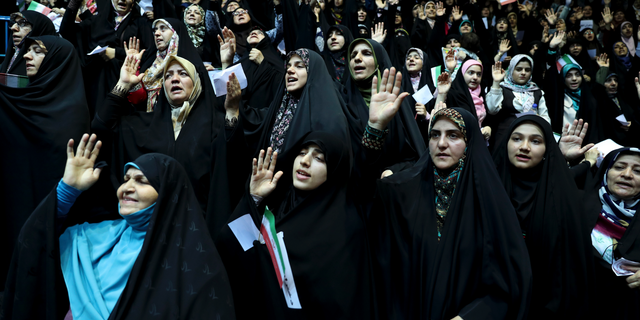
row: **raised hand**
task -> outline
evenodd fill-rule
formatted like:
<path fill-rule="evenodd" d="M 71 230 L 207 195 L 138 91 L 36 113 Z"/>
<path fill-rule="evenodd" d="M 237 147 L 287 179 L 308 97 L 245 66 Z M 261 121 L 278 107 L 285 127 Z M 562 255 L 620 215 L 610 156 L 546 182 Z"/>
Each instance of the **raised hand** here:
<path fill-rule="evenodd" d="M 241 97 L 241 87 L 235 73 L 231 73 L 229 77 L 229 81 L 227 83 L 227 93 L 224 106 L 226 111 L 226 117 L 229 119 L 233 118 L 237 118 L 239 111 L 239 105 Z"/>
<path fill-rule="evenodd" d="M 556 48 L 564 41 L 565 31 L 557 31 L 559 32 L 555 33 L 549 44 L 550 48 L 554 49 Z"/>
<path fill-rule="evenodd" d="M 607 24 L 611 23 L 613 19 L 613 13 L 612 15 L 611 10 L 609 7 L 605 7 L 602 13 L 601 14 L 603 18 L 603 21 Z"/>
<path fill-rule="evenodd" d="M 596 57 L 596 62 L 600 68 L 608 68 L 609 66 L 609 58 L 608 58 L 606 53 L 604 53 Z"/>
<path fill-rule="evenodd" d="M 576 31 L 569 31 L 567 34 L 567 38 L 568 38 L 572 39 L 576 37 Z"/>
<path fill-rule="evenodd" d="M 636 89 L 637 89 L 638 96 L 640 99 L 640 82 L 639 80 L 640 74 L 639 72 L 639 77 L 636 77 L 634 82 L 635 84 Z"/>
<path fill-rule="evenodd" d="M 450 50 L 447 54 L 445 58 L 445 63 L 446 67 L 449 72 L 453 72 L 457 66 L 457 61 L 454 55 L 454 51 L 452 50 Z"/>
<path fill-rule="evenodd" d="M 454 21 L 457 21 L 461 19 L 463 15 L 463 10 L 462 12 L 459 8 L 459 6 L 454 6 L 451 13 L 454 19 Z"/>
<path fill-rule="evenodd" d="M 261 64 L 261 63 L 264 59 L 264 57 L 262 53 L 259 49 L 254 48 L 250 51 L 249 56 L 249 60 L 254 62 L 259 65 Z"/>
<path fill-rule="evenodd" d="M 407 92 L 400 93 L 402 77 L 401 72 L 396 73 L 396 69 L 392 66 L 391 70 L 385 69 L 380 82 L 380 89 L 378 89 L 378 81 L 377 76 L 374 76 L 372 83 L 372 95 L 369 110 L 369 125 L 374 128 L 380 130 L 384 130 L 388 124 L 398 111 L 405 97 L 409 95 Z"/>
<path fill-rule="evenodd" d="M 451 81 L 449 73 L 444 72 L 439 75 L 437 79 L 437 90 L 439 95 L 442 94 L 446 95 L 448 92 L 451 86 Z"/>
<path fill-rule="evenodd" d="M 142 54 L 145 51 L 141 52 L 140 51 L 140 40 L 135 37 L 131 37 L 129 40 L 129 44 L 128 46 L 126 41 L 123 42 L 123 46 L 125 50 L 127 56 L 131 55 L 135 57 L 136 59 L 141 60 Z"/>
<path fill-rule="evenodd" d="M 95 161 L 99 153 L 102 144 L 101 140 L 96 142 L 97 138 L 96 134 L 84 134 L 79 144 L 75 155 L 73 150 L 74 144 L 74 140 L 70 139 L 67 145 L 67 159 L 63 179 L 64 183 L 72 187 L 81 191 L 88 190 L 98 179 L 102 168 L 94 168 Z"/>
<path fill-rule="evenodd" d="M 555 25 L 558 19 L 559 13 L 559 11 L 555 13 L 554 14 L 551 10 L 547 10 L 546 14 L 545 12 L 545 17 L 550 25 Z"/>
<path fill-rule="evenodd" d="M 283 172 L 279 171 L 274 175 L 277 157 L 277 151 L 272 153 L 272 149 L 268 147 L 266 154 L 264 150 L 261 150 L 258 159 L 253 158 L 252 173 L 250 184 L 250 194 L 259 197 L 264 198 L 271 194 L 275 190 L 278 181 L 283 174 Z"/>
<path fill-rule="evenodd" d="M 583 147 L 581 147 L 588 128 L 588 123 L 586 123 L 581 119 L 578 120 L 574 120 L 571 126 L 567 123 L 563 128 L 562 135 L 558 145 L 562 153 L 567 160 L 572 161 L 576 160 L 583 156 L 587 150 L 591 149 L 595 145 L 591 143 Z"/>
<path fill-rule="evenodd" d="M 387 30 L 383 28 L 385 27 L 383 22 L 378 22 L 380 23 L 375 24 L 374 28 L 371 29 L 372 36 L 371 39 L 381 44 L 385 39 L 387 34 Z"/>
<path fill-rule="evenodd" d="M 492 72 L 493 82 L 498 84 L 502 81 L 504 80 L 506 74 L 504 70 L 502 68 L 502 62 L 498 61 L 492 67 Z"/>
<path fill-rule="evenodd" d="M 574 8 L 575 14 L 575 16 L 577 20 L 581 20 L 582 19 L 584 14 L 583 11 L 582 7 L 576 7 Z"/>
<path fill-rule="evenodd" d="M 504 53 L 508 52 L 511 49 L 510 42 L 508 39 L 503 39 L 505 40 L 501 40 L 499 46 L 499 52 Z"/>
<path fill-rule="evenodd" d="M 223 69 L 225 69 L 233 63 L 233 59 L 236 51 L 236 43 L 235 34 L 230 30 L 226 26 L 222 31 L 222 36 L 224 37 L 217 36 L 220 46 L 220 51 L 221 61 Z"/>
<path fill-rule="evenodd" d="M 144 73 L 140 73 L 139 75 L 136 75 L 140 62 L 141 61 L 135 57 L 138 55 L 128 55 L 125 60 L 121 68 L 119 81 L 118 84 L 128 89 L 133 86 L 137 84 L 141 81 L 144 76 Z M 144 49 L 140 54 L 144 53 Z"/>
<path fill-rule="evenodd" d="M 381 9 L 386 7 L 386 1 L 384 0 L 377 0 L 375 1 L 377 6 L 377 7 Z"/>
<path fill-rule="evenodd" d="M 446 8 L 445 10 L 443 2 L 440 1 L 436 3 L 436 15 L 439 16 L 443 16 L 446 12 Z"/>
<path fill-rule="evenodd" d="M 592 167 L 597 164 L 597 160 L 599 155 L 599 152 L 597 148 L 593 147 L 585 152 L 584 156 L 586 161 L 590 162 L 590 166 Z"/>

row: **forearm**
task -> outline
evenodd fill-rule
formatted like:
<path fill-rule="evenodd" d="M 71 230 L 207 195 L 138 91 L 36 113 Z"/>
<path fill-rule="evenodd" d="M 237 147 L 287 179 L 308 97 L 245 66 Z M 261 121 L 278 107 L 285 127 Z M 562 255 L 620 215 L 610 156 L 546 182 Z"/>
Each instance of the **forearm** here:
<path fill-rule="evenodd" d="M 498 113 L 502 109 L 503 95 L 503 90 L 498 83 L 497 87 L 492 86 L 491 90 L 486 94 L 486 104 L 488 113 L 494 115 Z M 494 84 L 495 86 L 495 81 Z"/>
<path fill-rule="evenodd" d="M 73 187 L 68 185 L 61 179 L 58 184 L 56 194 L 57 192 L 57 214 L 58 218 L 64 218 L 68 213 L 75 202 L 77 197 L 83 192 Z"/>

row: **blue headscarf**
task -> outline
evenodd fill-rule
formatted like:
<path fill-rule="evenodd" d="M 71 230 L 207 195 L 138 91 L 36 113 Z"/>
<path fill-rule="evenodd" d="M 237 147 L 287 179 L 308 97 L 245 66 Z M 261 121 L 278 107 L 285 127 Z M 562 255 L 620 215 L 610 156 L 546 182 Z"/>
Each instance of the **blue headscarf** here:
<path fill-rule="evenodd" d="M 566 84 L 564 90 L 565 94 L 569 96 L 571 99 L 573 103 L 573 107 L 576 112 L 579 110 L 581 94 L 581 89 L 579 88 L 572 90 L 566 87 Z M 561 71 L 562 73 L 563 78 L 565 78 L 569 71 L 573 69 L 576 69 L 580 71 L 581 77 L 582 75 L 582 68 L 578 65 L 573 63 L 569 63 L 565 65 L 564 65 Z"/>
<path fill-rule="evenodd" d="M 624 41 L 619 41 L 615 43 L 614 44 L 613 46 L 614 48 L 617 43 L 621 43 L 627 47 L 627 54 L 623 57 L 621 57 L 617 55 L 615 55 L 618 60 L 623 64 L 627 71 L 630 69 L 631 69 L 632 65 L 631 57 L 629 52 L 629 48 L 626 43 L 622 42 Z"/>
<path fill-rule="evenodd" d="M 68 228 L 59 238 L 61 266 L 69 297 L 72 314 L 74 319 L 108 319 L 127 283 L 130 273 L 141 250 L 156 203 L 137 212 L 127 215 L 121 215 L 123 219 L 90 224 L 86 223 Z M 140 168 L 134 163 L 130 162 L 125 165 L 125 173 L 129 167 Z"/>

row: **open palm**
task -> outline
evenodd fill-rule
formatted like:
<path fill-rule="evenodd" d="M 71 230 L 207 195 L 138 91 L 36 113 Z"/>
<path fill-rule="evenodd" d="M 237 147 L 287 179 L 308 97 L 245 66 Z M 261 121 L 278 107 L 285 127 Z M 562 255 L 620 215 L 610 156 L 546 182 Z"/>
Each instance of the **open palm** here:
<path fill-rule="evenodd" d="M 73 148 L 74 144 L 74 140 L 70 139 L 67 146 L 67 160 L 63 178 L 63 182 L 70 186 L 82 191 L 89 189 L 98 180 L 101 170 L 100 168 L 94 169 L 94 165 L 100 149 L 102 142 L 97 140 L 97 136 L 93 133 L 90 138 L 88 134 L 84 134 L 79 144 L 75 155 Z"/>
<path fill-rule="evenodd" d="M 592 148 L 595 144 L 591 143 L 583 147 L 582 146 L 583 141 L 588 129 L 588 123 L 584 123 L 582 119 L 578 120 L 574 120 L 570 127 L 567 123 L 563 128 L 562 136 L 559 142 L 559 148 L 567 160 L 572 161 L 577 159 L 583 156 L 585 152 Z"/>
<path fill-rule="evenodd" d="M 275 190 L 278 181 L 284 172 L 280 171 L 274 174 L 277 157 L 277 152 L 272 154 L 272 149 L 268 148 L 266 155 L 264 150 L 260 151 L 259 159 L 253 159 L 252 174 L 250 182 L 250 194 L 264 198 L 270 194 Z"/>
<path fill-rule="evenodd" d="M 405 92 L 401 94 L 400 91 L 402 76 L 400 72 L 396 73 L 396 69 L 392 67 L 390 71 L 387 68 L 383 73 L 379 88 L 377 76 L 374 76 L 372 83 L 372 94 L 369 111 L 369 125 L 376 129 L 384 130 L 388 124 L 398 111 L 404 99 L 409 94 Z"/>

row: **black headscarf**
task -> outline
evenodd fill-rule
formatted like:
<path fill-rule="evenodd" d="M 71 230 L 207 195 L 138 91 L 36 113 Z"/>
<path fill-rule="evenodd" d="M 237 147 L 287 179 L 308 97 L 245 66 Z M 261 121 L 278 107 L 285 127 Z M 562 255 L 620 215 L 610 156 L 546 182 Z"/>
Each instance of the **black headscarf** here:
<path fill-rule="evenodd" d="M 375 278 L 382 284 L 377 289 L 381 318 L 432 319 L 451 319 L 460 314 L 461 318 L 522 319 L 527 315 L 532 281 L 528 253 L 518 225 L 517 217 L 506 192 L 498 188 L 500 181 L 475 117 L 466 110 L 446 108 L 443 112 L 460 114 L 465 127 L 466 147 L 464 165 L 458 176 L 440 239 L 436 226 L 436 195 L 434 165 L 429 152 L 424 153 L 414 167 L 377 181 L 377 201 L 371 220 L 372 245 L 377 259 Z"/>
<path fill-rule="evenodd" d="M 330 27 L 324 35 L 325 50 L 322 53 L 326 65 L 329 73 L 334 80 L 344 83 L 347 77 L 346 74 L 349 68 L 349 61 L 348 50 L 350 43 L 354 40 L 353 36 L 347 27 L 342 25 L 336 25 Z M 330 33 L 334 30 L 339 30 L 342 34 L 345 40 L 342 48 L 334 52 L 331 52 L 327 44 L 327 40 L 330 39 Z M 341 66 L 343 69 L 343 73 L 340 80 L 338 78 L 337 69 L 336 65 L 341 63 L 345 64 Z"/>
<path fill-rule="evenodd" d="M 420 89 L 426 85 L 428 86 L 432 93 L 435 92 L 435 85 L 433 84 L 433 80 L 431 76 L 431 67 L 424 52 L 420 49 L 416 48 L 410 48 L 406 54 L 407 58 L 410 52 L 414 51 L 418 52 L 421 57 L 423 65 L 420 72 L 420 76 L 419 89 Z M 405 62 L 402 68 L 402 92 L 409 92 L 412 96 L 415 92 L 411 80 L 410 74 L 407 69 L 406 64 L 406 57 Z"/>
<path fill-rule="evenodd" d="M 249 106 L 256 108 L 267 108 L 277 94 L 277 90 L 284 76 L 286 71 L 283 66 L 284 62 L 280 55 L 280 53 L 273 45 L 269 37 L 265 36 L 254 48 L 261 51 L 264 59 L 260 65 L 257 64 L 249 59 L 250 50 L 249 49 L 239 61 L 247 78 L 247 87 L 244 91 L 243 98 Z M 259 28 L 253 27 L 254 30 Z"/>
<path fill-rule="evenodd" d="M 636 92 L 625 92 L 624 88 L 619 86 L 617 94 L 608 94 L 605 88 L 599 84 L 593 84 L 593 95 L 599 103 L 598 107 L 605 130 L 605 137 L 611 139 L 622 146 L 633 147 L 640 147 L 640 140 L 637 138 L 640 133 L 640 121 L 638 121 L 640 114 L 639 100 Z M 622 127 L 621 123 L 615 118 L 623 114 L 627 122 L 631 122 L 631 126 L 625 131 Z M 617 74 L 612 73 L 607 76 L 605 81 L 612 77 L 620 78 Z M 636 91 L 634 90 L 625 90 L 628 91 Z"/>
<path fill-rule="evenodd" d="M 291 33 L 290 37 L 294 44 L 295 49 L 304 48 L 313 50 L 320 53 L 320 51 L 316 44 L 317 29 L 319 28 L 325 40 L 324 47 L 326 51 L 326 39 L 329 28 L 332 24 L 330 24 L 326 13 L 331 11 L 328 5 L 325 9 L 323 14 L 322 10 L 319 15 L 319 23 L 316 19 L 316 15 L 310 5 L 303 4 L 299 6 L 299 11 L 295 13 L 296 15 L 295 21 L 298 23 L 294 25 L 295 31 L 292 32 L 290 29 L 286 29 L 286 21 L 285 24 L 286 33 Z M 287 19 L 288 15 L 287 13 L 283 18 Z M 294 8 L 290 8 L 289 11 L 293 9 Z"/>
<path fill-rule="evenodd" d="M 529 123 L 536 125 L 543 133 L 543 137 L 546 148 L 542 162 L 532 169 L 517 169 L 511 163 L 507 152 L 509 138 L 503 140 L 494 151 L 493 156 L 500 179 L 516 210 L 530 257 L 534 283 L 529 317 L 536 319 L 544 317 L 558 318 L 567 317 L 588 317 L 592 300 L 594 271 L 593 266 L 590 231 L 584 212 L 580 192 L 574 181 L 565 159 L 556 142 L 549 122 L 536 115 L 525 115 L 515 120 L 506 132 L 510 136 L 519 125 Z"/>
<path fill-rule="evenodd" d="M 89 132 L 89 113 L 83 87 L 80 63 L 71 43 L 56 36 L 40 36 L 26 39 L 25 44 L 30 46 L 33 41 L 40 41 L 47 51 L 36 75 L 30 78 L 30 84 L 24 88 L 11 88 L 0 84 L 0 146 L 6 156 L 0 158 L 2 182 L 0 186 L 0 200 L 3 204 L 3 213 L 1 219 L 3 248 L 0 254 L 2 261 L 0 265 L 0 287 L 4 287 L 9 261 L 20 229 L 30 214 L 62 176 L 66 160 L 64 146 L 71 137 L 78 142 L 84 132 Z"/>
<path fill-rule="evenodd" d="M 302 309 L 289 309 L 277 281 L 275 271 L 266 247 L 256 240 L 251 249 L 244 251 L 229 227 L 225 226 L 216 242 L 230 275 L 239 319 L 253 319 L 258 316 L 268 319 L 372 319 L 373 291 L 371 283 L 371 269 L 364 220 L 346 192 L 352 163 L 348 141 L 329 133 L 316 131 L 308 134 L 295 144 L 294 150 L 298 151 L 312 143 L 318 145 L 324 154 L 327 171 L 327 180 L 315 190 L 303 192 L 294 188 L 292 182 L 292 169 L 297 153 L 292 152 L 288 158 L 278 159 L 278 166 L 284 173 L 274 193 L 265 199 L 259 208 L 247 193 L 230 218 L 229 222 L 249 213 L 257 228 L 261 226 L 265 204 L 275 214 L 275 232 L 283 232 L 286 247 L 300 303 Z"/>
<path fill-rule="evenodd" d="M 0 66 L 0 73 L 8 73 L 26 76 L 26 64 L 23 56 L 27 53 L 28 48 L 25 44 L 26 37 L 35 37 L 47 35 L 55 35 L 56 31 L 54 25 L 48 17 L 38 12 L 34 11 L 24 10 L 21 14 L 25 20 L 31 24 L 32 31 L 24 38 L 17 55 L 10 69 L 8 69 L 10 61 L 11 61 L 16 49 L 12 42 L 7 51 L 4 60 Z M 11 41 L 11 39 L 7 39 L 7 41 Z"/>
<path fill-rule="evenodd" d="M 349 54 L 358 43 L 366 43 L 372 48 L 377 66 L 377 70 L 368 78 L 358 82 L 353 79 L 350 71 L 341 92 L 344 100 L 348 108 L 347 117 L 351 134 L 351 143 L 356 157 L 363 152 L 362 139 L 369 117 L 369 107 L 361 92 L 370 91 L 373 77 L 376 74 L 380 83 L 384 69 L 391 69 L 391 63 L 383 46 L 376 41 L 364 39 L 356 39 L 350 44 Z M 388 125 L 389 133 L 386 138 L 383 153 L 383 158 L 379 170 L 400 162 L 415 161 L 426 149 L 422 136 L 413 116 L 413 110 L 405 102 Z M 356 165 L 355 170 L 363 169 Z M 362 175 L 356 172 L 356 176 Z"/>
<path fill-rule="evenodd" d="M 594 248 L 593 252 L 595 261 L 596 281 L 596 293 L 598 301 L 594 306 L 595 312 L 594 317 L 606 317 L 614 319 L 637 319 L 640 315 L 640 305 L 634 303 L 640 299 L 640 292 L 635 288 L 628 288 L 627 277 L 619 277 L 613 272 L 610 264 L 602 258 Z M 629 154 L 640 155 L 637 151 L 632 151 L 627 148 L 621 148 L 608 153 L 595 174 L 587 180 L 583 199 L 586 210 L 583 217 L 588 221 L 591 230 L 595 227 L 601 215 L 602 203 L 599 194 L 605 175 L 622 152 Z M 640 261 L 640 220 L 637 213 L 632 219 L 629 225 L 613 251 L 614 259 L 624 258 L 633 261 Z"/>
<path fill-rule="evenodd" d="M 156 204 L 142 248 L 131 271 L 127 284 L 111 314 L 109 319 L 143 319 L 154 316 L 189 318 L 195 315 L 205 315 L 222 319 L 235 319 L 231 291 L 224 267 L 205 225 L 203 217 L 186 172 L 176 160 L 161 154 L 147 154 L 134 161 L 158 193 Z M 55 188 L 32 214 L 20 233 L 5 294 L 4 319 L 62 319 L 69 309 L 69 302 L 60 266 L 59 236 L 64 230 L 55 228 L 63 223 L 56 218 L 57 210 L 57 194 Z M 87 212 L 73 205 L 67 223 L 87 221 Z M 63 150 L 63 144 L 57 147 Z"/>
<path fill-rule="evenodd" d="M 251 46 L 247 42 L 247 38 L 253 27 L 257 26 L 263 30 L 267 30 L 264 25 L 257 21 L 252 11 L 247 7 L 239 7 L 233 12 L 229 13 L 229 18 L 227 21 L 227 27 L 234 32 L 236 40 L 236 53 L 241 57 L 243 56 L 251 50 Z M 238 10 L 245 10 L 250 17 L 250 21 L 241 25 L 236 25 L 233 18 L 233 13 Z"/>
<path fill-rule="evenodd" d="M 470 92 L 470 89 L 464 78 L 463 70 L 461 65 L 455 79 L 451 82 L 451 87 L 447 95 L 447 99 L 446 101 L 447 107 L 454 108 L 461 108 L 470 112 L 474 117 L 478 118 L 478 117 L 474 102 Z M 485 107 L 486 110 L 486 106 L 485 91 L 481 86 L 480 95 L 484 101 Z M 482 70 L 483 78 L 488 77 L 487 72 L 483 67 Z M 477 85 L 482 86 L 482 81 Z"/>

